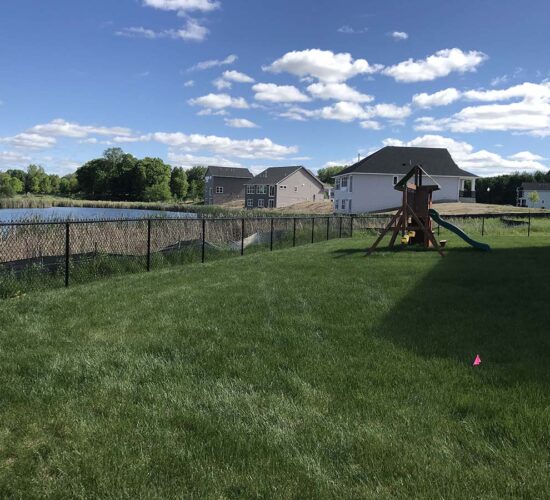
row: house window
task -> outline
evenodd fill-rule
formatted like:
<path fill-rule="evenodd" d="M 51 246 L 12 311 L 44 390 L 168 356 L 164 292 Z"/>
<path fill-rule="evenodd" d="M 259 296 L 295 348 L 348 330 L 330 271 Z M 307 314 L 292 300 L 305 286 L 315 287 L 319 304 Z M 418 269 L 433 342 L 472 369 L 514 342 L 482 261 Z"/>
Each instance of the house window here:
<path fill-rule="evenodd" d="M 257 185 L 256 188 L 257 188 L 256 191 L 257 194 L 266 194 L 267 190 L 267 186 L 265 185 Z"/>
<path fill-rule="evenodd" d="M 349 200 L 348 209 L 351 213 L 352 207 L 352 200 Z"/>
<path fill-rule="evenodd" d="M 224 190 L 223 186 L 216 186 L 216 194 L 223 194 Z"/>
<path fill-rule="evenodd" d="M 255 188 L 255 186 L 250 184 L 249 183 L 246 187 L 246 194 L 254 194 Z"/>
<path fill-rule="evenodd" d="M 341 180 L 341 188 L 347 188 L 348 183 L 348 179 L 347 177 L 343 177 Z"/>
<path fill-rule="evenodd" d="M 251 198 L 247 199 L 246 204 L 248 208 L 252 208 L 253 206 L 253 200 L 254 199 Z"/>
<path fill-rule="evenodd" d="M 351 175 L 349 178 L 349 192 L 352 192 L 353 182 L 352 183 L 353 178 Z"/>
<path fill-rule="evenodd" d="M 269 199 L 268 202 L 268 207 L 270 208 L 274 208 L 275 204 L 275 200 L 273 199 Z"/>
<path fill-rule="evenodd" d="M 264 200 L 265 199 L 258 199 L 258 203 L 257 204 L 258 208 L 264 208 L 265 205 Z"/>
<path fill-rule="evenodd" d="M 339 204 L 339 200 L 336 199 L 335 202 L 335 210 L 338 210 Z"/>
<path fill-rule="evenodd" d="M 270 185 L 269 188 L 269 195 L 270 197 L 274 197 L 275 195 L 275 185 Z"/>
<path fill-rule="evenodd" d="M 341 209 L 344 210 L 346 209 L 346 200 L 342 200 L 341 203 Z"/>
<path fill-rule="evenodd" d="M 340 178 L 336 178 L 335 181 L 335 189 L 337 190 L 341 189 L 340 188 L 341 181 Z"/>
<path fill-rule="evenodd" d="M 396 185 L 398 182 L 398 176 L 393 176 L 393 185 Z"/>

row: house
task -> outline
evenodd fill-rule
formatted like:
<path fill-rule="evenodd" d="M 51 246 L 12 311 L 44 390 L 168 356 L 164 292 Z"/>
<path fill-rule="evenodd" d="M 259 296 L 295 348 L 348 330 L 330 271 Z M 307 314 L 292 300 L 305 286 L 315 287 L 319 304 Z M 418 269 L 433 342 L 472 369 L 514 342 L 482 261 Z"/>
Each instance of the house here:
<path fill-rule="evenodd" d="M 302 166 L 287 166 L 285 167 L 274 167 L 268 168 L 250 180 L 246 185 L 245 204 L 246 208 L 277 208 L 289 206 L 304 201 L 319 201 L 324 199 L 324 184 L 308 170 Z"/>
<path fill-rule="evenodd" d="M 205 180 L 204 203 L 210 205 L 217 205 L 236 200 L 244 200 L 245 185 L 253 176 L 251 172 L 245 168 L 235 168 L 229 167 L 209 166 L 205 174 Z"/>
<path fill-rule="evenodd" d="M 550 205 L 550 183 L 523 182 L 521 187 L 517 188 L 517 206 L 533 208 L 545 208 Z M 532 198 L 538 198 L 538 202 Z M 533 193 L 537 193 L 537 195 L 533 195 Z"/>
<path fill-rule="evenodd" d="M 441 188 L 434 192 L 434 202 L 475 202 L 475 181 L 477 176 L 459 168 L 446 148 L 401 147 L 387 146 L 346 168 L 335 177 L 335 185 L 334 208 L 336 213 L 359 213 L 391 209 L 401 205 L 401 193 L 393 188 L 414 165 L 420 165 L 424 170 Z"/>

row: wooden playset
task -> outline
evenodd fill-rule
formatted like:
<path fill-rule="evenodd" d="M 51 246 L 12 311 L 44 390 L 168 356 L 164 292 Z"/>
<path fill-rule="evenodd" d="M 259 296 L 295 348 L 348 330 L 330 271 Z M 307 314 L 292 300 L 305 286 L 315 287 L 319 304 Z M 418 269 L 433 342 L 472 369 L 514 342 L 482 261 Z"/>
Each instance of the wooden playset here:
<path fill-rule="evenodd" d="M 401 237 L 400 241 L 402 245 L 413 244 L 418 244 L 427 248 L 434 247 L 443 256 L 442 246 L 438 243 L 433 234 L 430 213 L 432 205 L 432 193 L 441 188 L 423 169 L 418 165 L 412 168 L 393 188 L 402 192 L 402 205 L 368 251 L 368 256 L 373 252 L 388 232 L 393 231 L 389 246 L 393 247 L 400 233 Z M 426 179 L 434 184 L 425 184 Z"/>

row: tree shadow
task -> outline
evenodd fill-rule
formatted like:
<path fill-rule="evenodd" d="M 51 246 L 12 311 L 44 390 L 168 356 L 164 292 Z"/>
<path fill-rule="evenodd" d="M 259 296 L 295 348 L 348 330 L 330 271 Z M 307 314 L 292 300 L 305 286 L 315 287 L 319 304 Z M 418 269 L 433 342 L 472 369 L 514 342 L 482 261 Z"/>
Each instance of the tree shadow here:
<path fill-rule="evenodd" d="M 446 252 L 445 258 L 440 258 L 432 269 L 386 315 L 376 329 L 376 334 L 425 358 L 449 358 L 463 364 L 472 362 L 478 353 L 482 359 L 482 369 L 488 366 L 499 375 L 492 380 L 498 384 L 512 384 L 524 381 L 534 381 L 545 385 L 545 391 L 549 392 L 550 371 L 550 247 L 521 247 L 496 249 L 491 252 L 481 252 L 468 248 L 453 248 Z M 366 249 L 343 249 L 335 252 L 337 258 L 364 252 Z M 396 272 L 408 272 L 397 264 Z"/>

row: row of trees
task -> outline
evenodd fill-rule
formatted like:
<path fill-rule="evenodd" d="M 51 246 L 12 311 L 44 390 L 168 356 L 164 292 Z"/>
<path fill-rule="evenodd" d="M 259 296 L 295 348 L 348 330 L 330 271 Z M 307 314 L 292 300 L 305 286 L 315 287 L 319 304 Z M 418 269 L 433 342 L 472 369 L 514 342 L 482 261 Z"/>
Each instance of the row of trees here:
<path fill-rule="evenodd" d="M 54 174 L 52 175 L 47 174 L 42 167 L 33 164 L 28 167 L 26 171 L 18 169 L 11 169 L 0 174 L 0 196 L 9 197 L 24 193 L 51 195 L 69 196 L 77 191 L 77 180 L 74 174 L 63 177 Z"/>
<path fill-rule="evenodd" d="M 89 161 L 74 173 L 64 177 L 46 174 L 42 166 L 30 165 L 26 171 L 12 169 L 0 174 L 0 196 L 9 197 L 24 193 L 67 196 L 80 195 L 90 199 L 127 200 L 144 201 L 167 201 L 172 199 L 181 200 L 188 198 L 199 199 L 203 197 L 205 172 L 207 168 L 198 166 L 185 171 L 182 167 L 172 168 L 158 158 L 148 158 L 138 159 L 118 148 L 112 148 L 105 151 L 102 157 Z"/>
<path fill-rule="evenodd" d="M 76 175 L 80 192 L 87 198 L 94 199 L 162 201 L 173 199 L 181 200 L 187 198 L 199 199 L 203 196 L 205 167 L 194 167 L 188 170 L 178 167 L 172 168 L 160 159 L 147 157 L 142 159 L 138 159 L 118 148 L 112 148 L 105 151 L 103 157 L 92 160 L 76 170 Z"/>
<path fill-rule="evenodd" d="M 512 174 L 492 177 L 478 178 L 476 181 L 476 201 L 480 203 L 489 203 L 515 205 L 517 198 L 517 189 L 524 182 L 550 182 L 550 171 L 546 173 L 538 171 L 533 174 L 516 172 Z"/>

